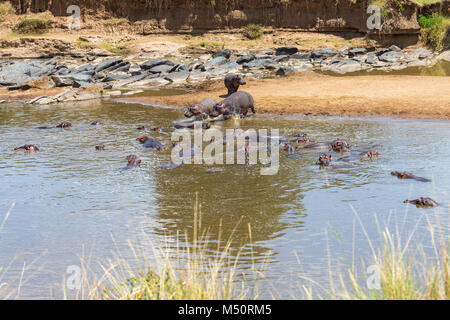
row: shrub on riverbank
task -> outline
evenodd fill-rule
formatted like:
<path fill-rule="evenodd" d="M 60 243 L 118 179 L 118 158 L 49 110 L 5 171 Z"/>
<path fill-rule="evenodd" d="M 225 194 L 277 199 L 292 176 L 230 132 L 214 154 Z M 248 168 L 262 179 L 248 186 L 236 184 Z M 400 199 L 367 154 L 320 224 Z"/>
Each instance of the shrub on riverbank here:
<path fill-rule="evenodd" d="M 248 24 L 248 25 L 244 27 L 244 31 L 243 33 L 245 37 L 251 40 L 255 40 L 261 38 L 262 34 L 261 25 L 257 24 Z"/>
<path fill-rule="evenodd" d="M 426 16 L 420 14 L 418 21 L 421 28 L 421 33 L 422 41 L 434 49 L 439 51 L 446 49 L 450 47 L 450 18 L 444 16 L 436 13 Z"/>
<path fill-rule="evenodd" d="M 0 2 L 0 22 L 3 22 L 9 14 L 14 14 L 14 10 L 10 2 L 8 1 L 3 1 L 5 2 Z"/>
<path fill-rule="evenodd" d="M 26 18 L 21 20 L 14 26 L 13 31 L 14 32 L 20 34 L 41 34 L 46 32 L 48 27 L 48 21 L 38 18 Z"/>

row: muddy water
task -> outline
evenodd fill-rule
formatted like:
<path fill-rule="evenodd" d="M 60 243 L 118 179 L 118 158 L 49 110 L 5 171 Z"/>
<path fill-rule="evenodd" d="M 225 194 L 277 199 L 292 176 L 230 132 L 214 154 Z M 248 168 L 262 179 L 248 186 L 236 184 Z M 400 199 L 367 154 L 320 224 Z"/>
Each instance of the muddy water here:
<path fill-rule="evenodd" d="M 400 221 L 400 235 L 407 239 L 411 230 L 416 230 L 414 238 L 426 247 L 427 218 L 436 212 L 403 205 L 403 199 L 429 196 L 444 204 L 440 209 L 447 231 L 450 176 L 450 122 L 420 120 L 313 118 L 309 119 L 264 117 L 218 123 L 217 128 L 255 128 L 280 129 L 281 133 L 305 132 L 315 141 L 326 141 L 341 137 L 348 139 L 356 150 L 381 143 L 379 160 L 373 161 L 356 161 L 354 169 L 320 169 L 314 165 L 321 150 L 299 150 L 300 158 L 289 158 L 281 151 L 279 173 L 273 176 L 260 176 L 260 166 L 225 165 L 212 167 L 188 165 L 172 170 L 158 169 L 159 165 L 170 162 L 170 152 L 160 153 L 144 149 L 135 139 L 143 133 L 135 129 L 140 125 L 170 128 L 175 120 L 182 119 L 182 110 L 102 101 L 74 105 L 43 107 L 0 104 L 0 223 L 13 202 L 14 207 L 0 234 L 0 265 L 3 269 L 0 280 L 15 289 L 25 267 L 20 296 L 26 298 L 62 297 L 62 288 L 68 266 L 80 266 L 80 260 L 88 261 L 95 273 L 99 265 L 119 253 L 125 260 L 134 261 L 128 242 L 151 255 L 149 241 L 157 246 L 167 245 L 175 254 L 177 247 L 192 246 L 194 218 L 193 211 L 196 195 L 201 205 L 201 230 L 207 230 L 206 244 L 212 255 L 225 244 L 219 241 L 232 237 L 230 256 L 238 259 L 238 274 L 246 273 L 250 288 L 257 283 L 263 292 L 262 297 L 300 297 L 299 288 L 313 280 L 326 287 L 329 280 L 329 272 L 369 258 L 369 247 L 359 219 L 376 246 L 380 240 L 374 213 L 382 220 Z M 399 180 L 390 175 L 391 170 L 407 170 L 431 179 L 432 183 Z M 127 154 L 138 154 L 142 160 L 141 168 L 121 172 Z M 42 148 L 40 152 L 29 154 L 12 150 L 26 143 L 33 143 Z M 74 126 L 68 129 L 39 130 L 34 127 L 57 124 L 69 120 Z M 254 283 L 252 270 L 264 271 L 266 279 Z M 171 135 L 148 133 L 168 143 Z M 99 118 L 106 124 L 95 127 L 88 124 Z M 106 151 L 95 151 L 95 146 L 105 144 Z M 210 168 L 218 168 L 223 171 L 208 173 Z"/>

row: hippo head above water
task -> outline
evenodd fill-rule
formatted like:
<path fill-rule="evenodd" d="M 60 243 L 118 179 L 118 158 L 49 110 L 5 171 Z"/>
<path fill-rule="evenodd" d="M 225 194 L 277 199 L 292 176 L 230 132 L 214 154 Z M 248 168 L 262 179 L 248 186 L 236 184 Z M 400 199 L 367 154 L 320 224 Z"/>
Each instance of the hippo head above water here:
<path fill-rule="evenodd" d="M 337 139 L 331 143 L 331 149 L 336 152 L 342 152 L 349 151 L 351 147 L 350 145 L 346 140 L 342 139 Z"/>
<path fill-rule="evenodd" d="M 322 154 L 321 156 L 320 154 L 318 161 L 316 163 L 317 165 L 322 166 L 330 166 L 331 164 L 332 159 L 332 155 Z"/>
<path fill-rule="evenodd" d="M 197 116 L 202 114 L 203 112 L 199 105 L 197 104 L 192 104 L 187 110 L 184 115 L 185 117 L 190 118 L 194 116 Z"/>
<path fill-rule="evenodd" d="M 227 101 L 223 101 L 221 102 L 216 104 L 213 111 L 210 115 L 213 117 L 217 117 L 221 115 L 228 115 L 232 114 L 231 106 L 229 102 Z"/>
<path fill-rule="evenodd" d="M 72 126 L 73 125 L 69 122 L 63 122 L 61 123 L 55 127 L 59 128 L 67 128 Z"/>
<path fill-rule="evenodd" d="M 155 149 L 159 151 L 165 151 L 167 150 L 166 146 L 165 146 L 155 139 L 151 137 L 146 136 L 142 136 L 136 139 L 137 140 L 144 145 L 144 147 L 151 148 Z"/>

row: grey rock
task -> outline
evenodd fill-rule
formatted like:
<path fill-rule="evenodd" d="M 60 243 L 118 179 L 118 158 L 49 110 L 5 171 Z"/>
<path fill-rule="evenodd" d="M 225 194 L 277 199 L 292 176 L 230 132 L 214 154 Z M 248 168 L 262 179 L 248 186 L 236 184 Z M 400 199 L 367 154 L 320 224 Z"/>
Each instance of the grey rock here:
<path fill-rule="evenodd" d="M 296 54 L 298 52 L 298 48 L 297 47 L 289 46 L 287 47 L 280 47 L 276 49 L 276 54 L 277 56 L 282 55 L 289 55 Z"/>
<path fill-rule="evenodd" d="M 72 86 L 74 82 L 74 80 L 68 77 L 65 77 L 57 75 L 52 75 L 51 77 L 56 86 L 57 87 Z"/>
<path fill-rule="evenodd" d="M 91 82 L 92 76 L 93 75 L 89 72 L 84 72 L 75 74 L 69 76 L 69 79 L 71 79 L 75 81 L 87 82 Z"/>
<path fill-rule="evenodd" d="M 362 55 L 367 53 L 367 49 L 363 48 L 356 48 L 349 50 L 348 55 L 350 58 L 354 57 L 358 55 Z"/>
<path fill-rule="evenodd" d="M 332 64 L 330 67 L 330 71 L 337 73 L 342 74 L 359 71 L 363 69 L 360 63 L 356 61 L 351 59 L 346 59 L 348 60 L 343 60 Z"/>
<path fill-rule="evenodd" d="M 445 51 L 438 56 L 437 59 L 439 61 L 443 60 L 449 62 L 450 62 L 450 50 L 446 51 Z"/>
<path fill-rule="evenodd" d="M 275 54 L 273 50 L 267 49 L 268 50 L 263 50 L 258 52 L 257 55 L 260 56 L 264 56 L 268 55 L 270 56 Z"/>
<path fill-rule="evenodd" d="M 151 73 L 167 73 L 171 72 L 174 67 L 174 65 L 159 65 L 147 70 Z"/>
<path fill-rule="evenodd" d="M 379 62 L 379 59 L 374 55 L 370 55 L 372 56 L 368 56 L 365 60 L 365 63 L 370 64 L 375 64 Z"/>
<path fill-rule="evenodd" d="M 303 60 L 307 61 L 310 60 L 311 56 L 311 53 L 308 53 L 304 54 L 295 54 L 290 56 L 289 58 L 292 59 Z"/>
<path fill-rule="evenodd" d="M 279 76 L 285 76 L 293 72 L 294 70 L 292 68 L 286 67 L 281 67 L 281 68 L 277 70 L 276 75 Z"/>
<path fill-rule="evenodd" d="M 401 48 L 397 47 L 399 46 L 393 45 L 389 47 L 388 50 L 396 52 L 400 52 L 401 50 Z"/>
<path fill-rule="evenodd" d="M 256 57 L 253 55 L 245 55 L 241 57 L 235 61 L 239 64 L 247 63 L 255 59 Z"/>
<path fill-rule="evenodd" d="M 123 62 L 123 60 L 121 59 L 116 59 L 114 60 L 109 60 L 102 62 L 95 67 L 95 72 L 100 72 L 111 67 L 119 64 Z"/>
<path fill-rule="evenodd" d="M 171 73 L 162 78 L 171 82 L 177 82 L 175 83 L 184 82 L 189 78 L 190 72 L 188 71 L 180 71 L 172 73 Z"/>
<path fill-rule="evenodd" d="M 175 65 L 172 61 L 165 59 L 157 59 L 155 60 L 151 60 L 147 61 L 140 65 L 141 69 L 146 70 L 152 69 L 153 68 L 157 66 L 164 65 L 169 65 L 173 66 Z"/>
<path fill-rule="evenodd" d="M 123 74 L 109 73 L 103 78 L 102 82 L 107 82 L 123 80 L 129 78 L 129 76 Z"/>
<path fill-rule="evenodd" d="M 113 88 L 116 88 L 125 86 L 145 79 L 148 77 L 149 78 L 155 78 L 158 76 L 156 75 L 149 75 L 148 73 L 144 73 L 134 76 L 132 76 L 126 79 L 122 80 L 119 81 L 113 84 Z"/>
<path fill-rule="evenodd" d="M 206 63 L 204 65 L 205 70 L 206 70 L 219 66 L 228 62 L 230 61 L 226 58 L 221 56 L 214 58 Z"/>
<path fill-rule="evenodd" d="M 379 60 L 381 61 L 388 62 L 396 62 L 404 57 L 404 55 L 402 52 L 390 51 L 379 56 Z"/>
<path fill-rule="evenodd" d="M 131 63 L 130 62 L 122 61 L 122 62 L 115 64 L 109 67 L 102 70 L 101 71 L 106 73 L 114 71 L 128 71 L 131 65 Z M 100 71 L 95 71 L 98 72 Z"/>
<path fill-rule="evenodd" d="M 273 61 L 273 62 L 277 63 L 287 61 L 289 60 L 290 56 L 286 55 L 279 55 L 277 56 L 272 59 Z"/>
<path fill-rule="evenodd" d="M 80 66 L 71 72 L 76 73 L 77 73 L 89 71 L 95 71 L 95 66 L 94 66 L 90 64 L 87 64 Z"/>
<path fill-rule="evenodd" d="M 231 50 L 229 49 L 223 49 L 225 50 L 216 51 L 213 55 L 214 59 L 216 57 L 226 57 L 224 58 L 229 59 L 231 56 Z"/>
<path fill-rule="evenodd" d="M 311 58 L 313 59 L 320 58 L 325 59 L 323 58 L 333 57 L 339 54 L 339 53 L 334 50 L 335 49 L 328 48 L 327 49 L 315 50 L 311 52 Z"/>
<path fill-rule="evenodd" d="M 428 50 L 423 48 L 419 48 L 408 52 L 405 54 L 408 59 L 413 59 L 411 60 L 418 59 L 425 59 L 431 56 L 433 54 Z"/>

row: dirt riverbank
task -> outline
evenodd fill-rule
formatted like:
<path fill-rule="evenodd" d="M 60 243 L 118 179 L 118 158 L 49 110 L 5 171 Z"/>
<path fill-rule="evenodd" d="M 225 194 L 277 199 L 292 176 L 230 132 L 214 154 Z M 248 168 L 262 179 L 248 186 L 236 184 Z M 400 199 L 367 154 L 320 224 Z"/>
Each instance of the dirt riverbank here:
<path fill-rule="evenodd" d="M 325 116 L 383 116 L 409 118 L 440 119 L 450 119 L 450 77 L 396 76 L 391 75 L 381 76 L 361 76 L 335 77 L 309 72 L 302 72 L 284 78 L 268 79 L 248 79 L 247 85 L 240 88 L 251 93 L 255 99 L 257 112 L 262 113 L 285 114 L 297 114 Z M 169 105 L 183 107 L 196 102 L 207 96 L 217 98 L 226 93 L 222 81 L 213 81 L 190 88 L 191 92 L 183 95 L 151 97 L 131 97 L 126 100 L 142 103 Z"/>

